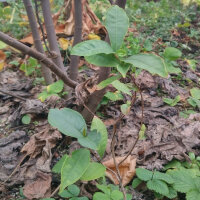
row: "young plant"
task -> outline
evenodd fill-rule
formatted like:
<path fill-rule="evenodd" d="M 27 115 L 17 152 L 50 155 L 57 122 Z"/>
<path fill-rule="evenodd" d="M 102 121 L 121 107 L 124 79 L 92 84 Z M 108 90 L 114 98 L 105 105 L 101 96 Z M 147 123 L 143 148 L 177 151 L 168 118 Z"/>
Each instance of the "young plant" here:
<path fill-rule="evenodd" d="M 176 96 L 175 99 L 165 98 L 163 98 L 163 101 L 166 103 L 171 106 L 176 106 L 177 104 L 181 99 L 180 95 Z"/>
<path fill-rule="evenodd" d="M 200 89 L 196 88 L 192 88 L 190 91 L 191 96 L 187 99 L 188 103 L 195 108 L 196 108 L 196 107 L 200 109 Z"/>
<path fill-rule="evenodd" d="M 42 101 L 40 102 L 44 102 L 48 97 L 55 95 L 53 96 L 59 96 L 59 95 L 62 91 L 64 87 L 64 84 L 62 80 L 60 80 L 47 86 L 43 92 L 38 95 L 38 99 Z"/>
<path fill-rule="evenodd" d="M 93 197 L 93 200 L 123 200 L 123 193 L 119 191 L 119 187 L 111 184 L 107 185 L 101 185 L 97 184 L 97 188 L 103 192 L 96 192 Z M 131 200 L 132 199 L 132 195 L 128 194 L 125 196 L 127 196 L 127 200 Z"/>
<path fill-rule="evenodd" d="M 99 118 L 95 117 L 92 122 L 91 131 L 87 131 L 87 127 L 85 121 L 81 115 L 77 112 L 70 109 L 65 108 L 60 110 L 56 109 L 51 109 L 48 116 L 48 120 L 51 125 L 56 128 L 65 135 L 73 137 L 78 139 L 78 141 L 84 148 L 79 149 L 73 152 L 71 156 L 66 154 L 61 159 L 53 168 L 53 172 L 61 174 L 61 178 L 60 193 L 62 193 L 66 187 L 73 184 L 79 180 L 88 181 L 96 179 L 105 175 L 105 167 L 101 164 L 94 162 L 90 161 L 90 152 L 87 148 L 92 149 L 97 151 L 102 158 L 106 149 L 107 141 L 107 131 L 105 126 Z"/>

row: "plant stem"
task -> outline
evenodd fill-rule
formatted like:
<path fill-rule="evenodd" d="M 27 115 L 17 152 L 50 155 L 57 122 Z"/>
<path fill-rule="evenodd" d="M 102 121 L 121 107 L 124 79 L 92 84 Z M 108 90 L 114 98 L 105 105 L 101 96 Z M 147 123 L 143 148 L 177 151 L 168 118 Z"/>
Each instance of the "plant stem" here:
<path fill-rule="evenodd" d="M 73 46 L 81 42 L 82 38 L 82 0 L 74 0 L 74 14 L 75 22 L 74 39 Z M 80 58 L 81 57 L 77 56 L 71 55 L 70 58 L 71 58 L 70 67 L 70 75 L 69 75 L 71 79 L 76 81 L 78 76 L 78 66 Z"/>
<path fill-rule="evenodd" d="M 75 88 L 78 84 L 78 83 L 74 81 L 69 78 L 68 79 L 67 73 L 62 71 L 58 66 L 43 54 L 21 43 L 15 39 L 7 35 L 0 31 L 0 40 L 9 45 L 36 59 L 40 62 L 45 64 L 46 66 L 47 67 L 53 72 L 67 85 L 73 88 Z"/>
<path fill-rule="evenodd" d="M 35 17 L 33 8 L 30 0 L 23 0 L 24 4 L 27 14 L 29 21 L 30 27 L 32 32 L 33 40 L 34 38 L 34 43 L 36 50 L 43 54 L 45 54 L 42 44 L 39 32 L 37 25 L 37 22 Z M 51 84 L 53 81 L 50 69 L 45 66 L 44 63 L 41 63 L 41 68 L 42 74 L 44 78 L 47 85 Z"/>
<path fill-rule="evenodd" d="M 50 50 L 53 54 L 54 51 L 57 55 L 53 56 L 52 59 L 55 64 L 64 72 L 65 70 L 63 62 L 61 56 L 57 41 L 57 39 L 53 22 L 51 11 L 50 4 L 49 0 L 41 0 L 41 4 L 44 20 L 44 22 L 47 34 L 47 39 L 49 43 Z"/>

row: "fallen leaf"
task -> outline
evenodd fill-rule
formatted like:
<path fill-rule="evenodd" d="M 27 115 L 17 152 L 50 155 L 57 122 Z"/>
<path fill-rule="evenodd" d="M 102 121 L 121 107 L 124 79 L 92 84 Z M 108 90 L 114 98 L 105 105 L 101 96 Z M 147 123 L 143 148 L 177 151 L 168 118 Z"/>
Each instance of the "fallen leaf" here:
<path fill-rule="evenodd" d="M 124 186 L 128 184 L 132 179 L 134 176 L 136 172 L 135 173 L 136 162 L 136 158 L 130 155 L 123 163 L 119 165 L 119 168 L 120 174 L 122 178 L 122 183 Z M 115 175 L 111 171 L 107 170 L 106 171 L 106 175 L 113 183 L 117 185 L 119 184 L 118 180 Z M 103 162 L 103 165 L 111 169 L 116 172 L 115 164 L 113 159 L 110 159 L 110 160 Z M 118 163 L 122 161 L 125 157 L 116 157 L 116 162 Z"/>
<path fill-rule="evenodd" d="M 28 184 L 25 184 L 24 188 L 23 189 L 23 193 L 26 198 L 31 199 L 39 199 L 47 197 L 49 197 L 51 193 L 51 180 L 52 182 L 51 174 L 47 174 L 42 172 L 39 172 L 38 171 L 36 180 Z"/>
<path fill-rule="evenodd" d="M 101 39 L 98 35 L 94 34 L 89 34 L 88 36 L 88 40 L 101 40 Z"/>
<path fill-rule="evenodd" d="M 6 54 L 4 52 L 0 50 L 0 71 L 3 70 L 4 66 L 5 66 Z"/>
<path fill-rule="evenodd" d="M 69 46 L 69 41 L 65 38 L 59 38 L 59 42 L 60 46 L 63 50 L 67 50 Z"/>

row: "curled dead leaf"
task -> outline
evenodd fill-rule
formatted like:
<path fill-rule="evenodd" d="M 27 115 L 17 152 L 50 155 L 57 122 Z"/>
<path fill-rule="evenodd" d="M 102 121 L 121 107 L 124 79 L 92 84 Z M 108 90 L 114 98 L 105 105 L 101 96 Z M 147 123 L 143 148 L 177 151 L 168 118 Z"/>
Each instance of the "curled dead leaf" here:
<path fill-rule="evenodd" d="M 119 165 L 119 168 L 120 174 L 122 178 L 122 183 L 124 186 L 128 184 L 132 179 L 134 176 L 136 172 L 135 173 L 136 163 L 136 158 L 130 155 L 123 163 Z M 106 171 L 106 175 L 114 184 L 118 185 L 119 183 L 119 182 L 115 175 L 111 171 L 107 170 Z M 109 168 L 115 172 L 116 172 L 115 164 L 113 159 L 103 162 L 103 165 Z M 119 163 L 126 157 L 116 157 L 116 162 Z"/>

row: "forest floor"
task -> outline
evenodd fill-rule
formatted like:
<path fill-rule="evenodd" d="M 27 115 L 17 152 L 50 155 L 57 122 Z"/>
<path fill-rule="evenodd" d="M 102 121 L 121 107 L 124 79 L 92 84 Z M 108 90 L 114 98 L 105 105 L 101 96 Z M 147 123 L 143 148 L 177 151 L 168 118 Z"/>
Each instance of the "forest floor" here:
<path fill-rule="evenodd" d="M 175 23 L 166 25 L 168 29 L 162 30 L 161 24 L 165 23 L 158 20 L 157 27 L 152 27 L 146 20 L 146 25 L 136 19 L 141 20 L 140 16 L 135 14 L 132 20 L 137 22 L 131 24 L 127 38 L 133 37 L 131 51 L 136 52 L 147 52 L 152 51 L 158 54 L 162 53 L 165 47 L 169 45 L 177 48 L 182 51 L 182 56 L 173 64 L 182 71 L 179 73 L 173 73 L 167 78 L 162 78 L 157 76 L 153 76 L 149 73 L 142 70 L 135 80 L 136 84 L 142 89 L 142 95 L 138 94 L 136 98 L 135 102 L 130 111 L 117 125 L 117 134 L 115 148 L 115 152 L 116 156 L 121 157 L 126 156 L 140 131 L 141 119 L 146 128 L 144 136 L 137 143 L 131 154 L 137 158 L 137 167 L 144 167 L 150 170 L 162 170 L 164 166 L 174 159 L 181 161 L 189 160 L 188 154 L 193 151 L 196 155 L 200 155 L 200 116 L 199 112 L 200 108 L 199 99 L 191 104 L 187 101 L 192 95 L 191 89 L 194 88 L 200 89 L 200 55 L 199 26 L 200 13 L 195 6 L 190 6 L 190 12 L 187 16 L 183 16 L 179 24 Z M 63 136 L 49 125 L 47 119 L 48 113 L 50 108 L 68 108 L 77 109 L 76 99 L 75 95 L 67 101 L 59 96 L 53 96 L 49 97 L 42 103 L 37 97 L 45 88 L 41 80 L 39 68 L 33 68 L 24 69 L 20 66 L 24 61 L 28 62 L 28 57 L 6 46 L 2 51 L 7 54 L 6 67 L 0 71 L 0 193 L 0 199 L 4 200 L 19 199 L 17 200 L 26 199 L 23 195 L 22 188 L 37 177 L 37 188 L 26 188 L 31 194 L 39 192 L 36 189 L 42 185 L 44 188 L 44 194 L 50 193 L 55 190 L 59 183 L 59 178 L 56 174 L 51 174 L 51 169 L 64 153 L 70 153 L 74 150 L 81 147 L 76 140 Z M 110 101 L 106 98 L 107 104 L 102 103 L 97 113 L 106 125 L 109 135 L 108 143 L 103 161 L 111 159 L 111 139 L 113 131 L 113 127 L 120 116 L 120 105 L 130 99 L 124 94 L 124 99 L 117 101 Z M 81 189 L 81 194 L 90 198 L 97 190 L 96 186 L 96 181 L 86 183 L 78 182 Z M 80 78 L 92 77 L 99 68 L 91 66 L 81 60 L 80 73 Z M 133 195 L 133 200 L 149 200 L 154 199 L 153 194 L 149 191 L 135 190 L 129 190 Z M 28 115 L 31 119 L 30 123 L 23 122 L 22 118 Z M 185 17 L 192 16 L 192 13 L 196 14 L 189 22 Z M 153 5 L 156 7 L 156 3 L 153 4 L 147 3 L 146 7 Z M 131 82 L 130 78 L 126 78 L 126 83 Z M 134 11 L 139 11 L 134 4 Z M 127 12 L 133 17 L 128 7 Z M 100 11 L 96 10 L 97 16 Z M 43 169 L 39 168 L 43 165 Z M 181 200 L 185 198 L 180 197 Z M 146 10 L 148 16 L 148 10 Z"/>

